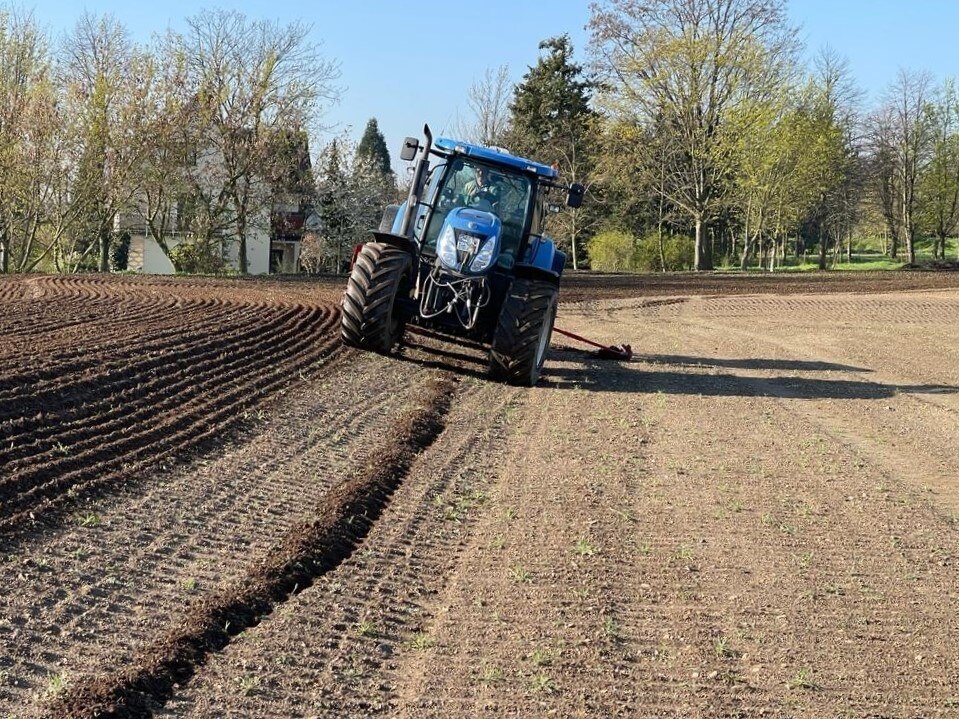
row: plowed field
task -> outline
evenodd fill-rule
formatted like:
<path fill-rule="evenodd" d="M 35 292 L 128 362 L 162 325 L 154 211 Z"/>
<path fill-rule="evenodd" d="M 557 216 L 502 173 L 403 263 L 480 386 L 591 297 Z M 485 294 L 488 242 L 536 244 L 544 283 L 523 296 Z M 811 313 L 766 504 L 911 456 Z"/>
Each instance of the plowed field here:
<path fill-rule="evenodd" d="M 637 354 L 629 363 L 601 362 L 563 341 L 555 341 L 544 379 L 531 391 L 489 383 L 482 351 L 411 333 L 403 350 L 389 358 L 343 350 L 337 336 L 341 279 L 265 281 L 0 276 L 0 717 L 316 717 L 959 716 L 959 489 L 954 470 L 959 438 L 959 276 L 933 273 L 805 276 L 575 276 L 565 283 L 558 325 L 605 342 L 630 342 Z"/>

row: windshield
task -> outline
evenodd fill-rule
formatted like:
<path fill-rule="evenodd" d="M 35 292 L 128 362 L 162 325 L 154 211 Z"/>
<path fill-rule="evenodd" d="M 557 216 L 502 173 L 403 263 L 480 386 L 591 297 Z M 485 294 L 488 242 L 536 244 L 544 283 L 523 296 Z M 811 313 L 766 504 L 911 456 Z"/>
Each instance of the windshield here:
<path fill-rule="evenodd" d="M 423 240 L 424 246 L 434 249 L 441 228 L 449 212 L 456 207 L 469 207 L 495 214 L 500 218 L 503 228 L 501 253 L 515 257 L 521 241 L 526 222 L 532 183 L 527 177 L 510 172 L 500 167 L 493 167 L 476 162 L 468 158 L 458 157 L 451 164 L 428 196 L 432 202 L 434 210 Z"/>

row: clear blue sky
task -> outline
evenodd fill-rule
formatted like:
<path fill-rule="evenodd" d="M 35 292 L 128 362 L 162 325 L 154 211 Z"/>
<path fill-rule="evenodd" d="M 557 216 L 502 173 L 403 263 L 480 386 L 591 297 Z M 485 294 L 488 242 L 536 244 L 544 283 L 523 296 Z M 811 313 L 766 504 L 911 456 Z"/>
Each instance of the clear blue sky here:
<path fill-rule="evenodd" d="M 351 126 L 357 138 L 372 115 L 377 117 L 392 152 L 406 134 L 418 134 L 425 120 L 441 132 L 465 106 L 466 89 L 488 68 L 508 64 L 516 81 L 538 57 L 537 42 L 551 35 L 569 33 L 580 56 L 585 60 L 589 3 L 585 0 L 464 0 L 401 2 L 394 0 L 296 0 L 239 0 L 219 5 L 240 11 L 251 17 L 288 21 L 300 18 L 311 24 L 327 55 L 341 62 L 341 100 L 327 111 L 325 122 L 341 131 Z M 848 58 L 854 75 L 872 103 L 901 67 L 929 70 L 938 78 L 959 73 L 956 33 L 959 29 L 959 2 L 950 0 L 790 0 L 790 15 L 802 28 L 802 37 L 810 53 L 826 43 Z M 205 4 L 180 0 L 65 0 L 35 4 L 35 17 L 55 35 L 72 26 L 83 11 L 112 14 L 128 28 L 136 39 L 148 39 L 153 31 L 181 27 L 183 19 Z"/>

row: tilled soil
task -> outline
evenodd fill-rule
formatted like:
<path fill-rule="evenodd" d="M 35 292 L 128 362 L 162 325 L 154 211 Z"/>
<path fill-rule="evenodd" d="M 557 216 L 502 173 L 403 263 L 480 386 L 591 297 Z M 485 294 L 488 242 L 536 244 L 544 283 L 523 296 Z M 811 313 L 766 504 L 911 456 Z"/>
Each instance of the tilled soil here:
<path fill-rule="evenodd" d="M 541 386 L 524 391 L 487 382 L 483 353 L 418 334 L 392 359 L 337 349 L 335 306 L 342 280 L 262 281 L 82 278 L 0 278 L 0 432 L 0 478 L 3 506 L 0 612 L 0 716 L 334 717 L 613 716 L 959 716 L 958 582 L 959 490 L 952 467 L 959 435 L 959 297 L 957 275 L 889 273 L 872 277 L 830 276 L 803 284 L 766 277 L 570 277 L 562 307 L 557 325 L 605 342 L 630 342 L 638 355 L 629 363 L 602 362 L 557 341 Z"/>

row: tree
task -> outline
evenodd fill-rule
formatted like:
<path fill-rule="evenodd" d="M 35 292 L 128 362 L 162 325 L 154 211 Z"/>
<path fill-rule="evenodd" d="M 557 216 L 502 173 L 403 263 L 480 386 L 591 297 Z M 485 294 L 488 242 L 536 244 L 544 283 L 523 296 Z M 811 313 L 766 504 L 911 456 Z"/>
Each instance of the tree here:
<path fill-rule="evenodd" d="M 114 219 L 121 208 L 128 204 L 135 191 L 136 173 L 142 151 L 142 129 L 144 89 L 142 67 L 144 60 L 134 49 L 125 28 L 110 16 L 94 17 L 86 12 L 65 40 L 62 50 L 62 82 L 67 91 L 67 104 L 76 138 L 75 172 L 72 193 L 79 204 L 79 216 L 67 266 L 75 272 L 88 256 L 98 250 L 98 269 L 105 272 L 109 270 L 109 251 Z"/>
<path fill-rule="evenodd" d="M 323 150 L 317 160 L 316 182 L 317 211 L 322 227 L 310 249 L 313 256 L 306 259 L 314 269 L 324 265 L 336 272 L 340 272 L 354 245 L 367 241 L 371 231 L 377 227 L 385 205 L 392 201 L 396 189 L 393 177 L 384 175 L 379 166 L 375 165 L 345 138 L 333 139 Z"/>
<path fill-rule="evenodd" d="M 654 123 L 672 136 L 663 144 L 672 150 L 666 164 L 664 189 L 669 202 L 688 217 L 695 231 L 695 269 L 709 269 L 713 263 L 705 242 L 704 226 L 717 214 L 730 168 L 725 150 L 731 143 L 723 137 L 729 112 L 741 104 L 768 99 L 781 86 L 796 47 L 795 30 L 788 25 L 784 0 L 612 0 L 594 7 L 591 22 L 593 51 L 600 76 L 608 89 L 604 97 L 612 112 L 625 121 Z M 740 124 L 739 131 L 749 131 Z"/>
<path fill-rule="evenodd" d="M 0 272 L 8 272 L 12 267 L 19 269 L 28 262 L 41 220 L 39 201 L 44 183 L 40 178 L 49 168 L 45 161 L 49 137 L 55 126 L 50 123 L 55 114 L 50 112 L 51 98 L 50 63 L 45 39 L 31 16 L 0 9 L 0 95 L 4 100 L 0 107 Z"/>
<path fill-rule="evenodd" d="M 921 198 L 922 223 L 934 236 L 933 259 L 945 259 L 946 239 L 954 233 L 959 225 L 959 96 L 956 91 L 954 80 L 950 78 L 945 81 L 930 109 L 931 152 L 929 164 L 920 179 L 919 189 Z"/>
<path fill-rule="evenodd" d="M 934 138 L 931 105 L 931 80 L 928 74 L 901 70 L 887 91 L 885 103 L 873 119 L 873 141 L 876 156 L 882 160 L 880 182 L 884 184 L 881 191 L 891 227 L 895 227 L 894 241 L 900 237 L 905 240 L 909 263 L 914 264 L 916 260 L 915 243 L 919 218 L 921 211 L 919 181 L 931 158 Z"/>
<path fill-rule="evenodd" d="M 250 228 L 269 222 L 269 203 L 272 197 L 267 179 L 276 174 L 277 155 L 271 146 L 282 130 L 298 130 L 312 125 L 320 100 L 332 98 L 338 70 L 336 64 L 324 59 L 309 38 L 307 25 L 297 22 L 286 25 L 264 21 L 252 21 L 236 11 L 215 10 L 202 12 L 187 20 L 188 32 L 177 40 L 177 53 L 185 57 L 187 78 L 193 99 L 196 150 L 199 158 L 191 178 L 192 191 L 200 198 L 202 231 L 210 232 L 223 224 L 226 203 L 232 214 L 221 233 L 231 233 L 237 240 L 240 272 L 248 272 L 247 243 Z"/>
<path fill-rule="evenodd" d="M 505 138 L 511 150 L 539 161 L 557 166 L 564 181 L 582 183 L 587 191 L 582 208 L 568 210 L 550 218 L 549 229 L 557 234 L 561 243 L 568 244 L 574 269 L 578 268 L 580 238 L 593 230 L 598 219 L 591 176 L 600 133 L 598 117 L 590 107 L 593 83 L 584 77 L 583 68 L 573 61 L 573 47 L 568 35 L 546 39 L 539 44 L 539 49 L 545 51 L 516 87 L 510 105 L 510 126 Z"/>
<path fill-rule="evenodd" d="M 454 123 L 453 132 L 460 139 L 486 146 L 494 146 L 503 144 L 509 122 L 508 102 L 512 86 L 509 79 L 509 69 L 506 64 L 495 69 L 487 67 L 482 78 L 472 83 L 467 95 L 467 102 L 470 112 L 469 118 L 464 121 L 459 119 Z"/>
<path fill-rule="evenodd" d="M 356 150 L 357 157 L 363 159 L 385 176 L 393 177 L 390 154 L 384 137 L 378 127 L 376 118 L 371 118 L 368 122 L 363 135 Z"/>
<path fill-rule="evenodd" d="M 862 167 L 856 129 L 859 123 L 857 109 L 861 94 L 851 77 L 847 61 L 827 47 L 817 57 L 810 85 L 807 111 L 809 123 L 800 140 L 799 171 L 792 174 L 801 183 L 793 190 L 813 199 L 803 223 L 816 234 L 819 247 L 819 269 L 826 270 L 827 249 L 830 242 L 838 255 L 843 237 L 847 239 L 847 258 L 851 260 L 851 235 L 858 218 L 863 186 Z"/>

